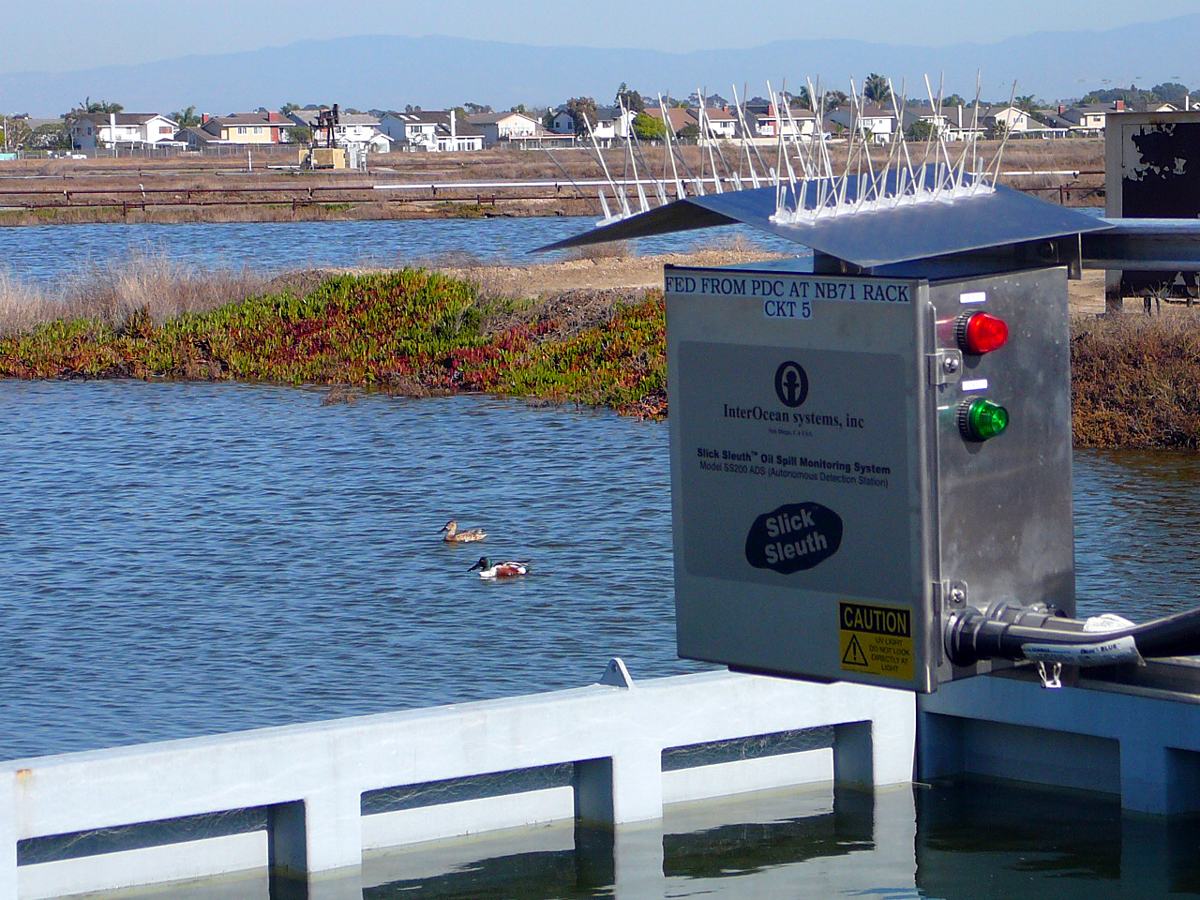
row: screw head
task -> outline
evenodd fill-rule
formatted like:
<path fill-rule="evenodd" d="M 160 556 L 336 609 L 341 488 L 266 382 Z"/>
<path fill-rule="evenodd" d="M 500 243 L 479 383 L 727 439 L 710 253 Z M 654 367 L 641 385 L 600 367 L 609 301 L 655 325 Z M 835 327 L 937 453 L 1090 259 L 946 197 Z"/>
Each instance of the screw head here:
<path fill-rule="evenodd" d="M 962 605 L 965 601 L 965 591 L 959 587 L 953 587 L 949 592 L 949 596 L 950 602 L 954 605 Z"/>
<path fill-rule="evenodd" d="M 943 370 L 947 373 L 953 373 L 959 370 L 959 360 L 954 357 L 948 357 L 943 360 Z"/>

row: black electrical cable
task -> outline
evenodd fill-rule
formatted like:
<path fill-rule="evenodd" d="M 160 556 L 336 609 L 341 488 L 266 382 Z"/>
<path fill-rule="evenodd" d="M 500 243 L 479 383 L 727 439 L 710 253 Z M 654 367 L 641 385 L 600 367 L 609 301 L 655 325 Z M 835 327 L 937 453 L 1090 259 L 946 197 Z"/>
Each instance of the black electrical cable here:
<path fill-rule="evenodd" d="M 1046 612 L 1004 609 L 993 615 L 970 609 L 955 614 L 947 624 L 945 638 L 946 650 L 951 661 L 957 665 L 970 665 L 984 659 L 1000 659 L 1019 660 L 1025 658 L 1023 647 L 1028 644 L 1067 646 L 1082 646 L 1131 636 L 1141 656 L 1147 658 L 1200 655 L 1200 608 L 1139 624 L 1100 632 L 1083 631 L 1084 621 L 1056 617 Z"/>

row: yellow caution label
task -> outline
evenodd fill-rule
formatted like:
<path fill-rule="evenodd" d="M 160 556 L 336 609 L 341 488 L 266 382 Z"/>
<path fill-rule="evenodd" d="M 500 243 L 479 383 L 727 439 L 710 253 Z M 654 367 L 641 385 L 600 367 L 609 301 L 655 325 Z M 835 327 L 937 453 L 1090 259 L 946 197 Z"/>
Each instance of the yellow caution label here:
<path fill-rule="evenodd" d="M 914 676 L 914 651 L 912 625 L 912 613 L 911 609 L 847 602 L 839 602 L 839 651 L 842 671 L 866 673 L 910 682 Z"/>

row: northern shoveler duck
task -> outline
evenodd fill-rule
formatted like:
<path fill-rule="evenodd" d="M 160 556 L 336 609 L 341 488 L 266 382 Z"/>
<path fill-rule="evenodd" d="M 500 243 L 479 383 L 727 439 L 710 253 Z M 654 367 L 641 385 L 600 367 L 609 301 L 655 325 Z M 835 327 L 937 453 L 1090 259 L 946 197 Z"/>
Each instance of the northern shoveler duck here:
<path fill-rule="evenodd" d="M 486 534 L 482 529 L 476 528 L 459 531 L 456 520 L 450 520 L 443 526 L 444 538 L 444 542 L 459 543 L 473 542 L 480 541 L 486 538 Z"/>
<path fill-rule="evenodd" d="M 508 578 L 525 575 L 529 570 L 529 563 L 509 561 L 492 564 L 487 557 L 481 557 L 468 571 L 479 569 L 479 578 L 486 579 Z"/>

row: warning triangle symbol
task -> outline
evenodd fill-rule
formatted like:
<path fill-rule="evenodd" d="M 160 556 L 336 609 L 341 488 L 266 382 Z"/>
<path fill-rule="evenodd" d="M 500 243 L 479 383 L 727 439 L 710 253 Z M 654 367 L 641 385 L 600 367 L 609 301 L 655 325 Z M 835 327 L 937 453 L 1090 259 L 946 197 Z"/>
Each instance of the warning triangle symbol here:
<path fill-rule="evenodd" d="M 856 635 L 852 635 L 849 643 L 842 659 L 843 665 L 849 665 L 865 667 L 869 666 L 869 661 L 864 653 Z"/>

